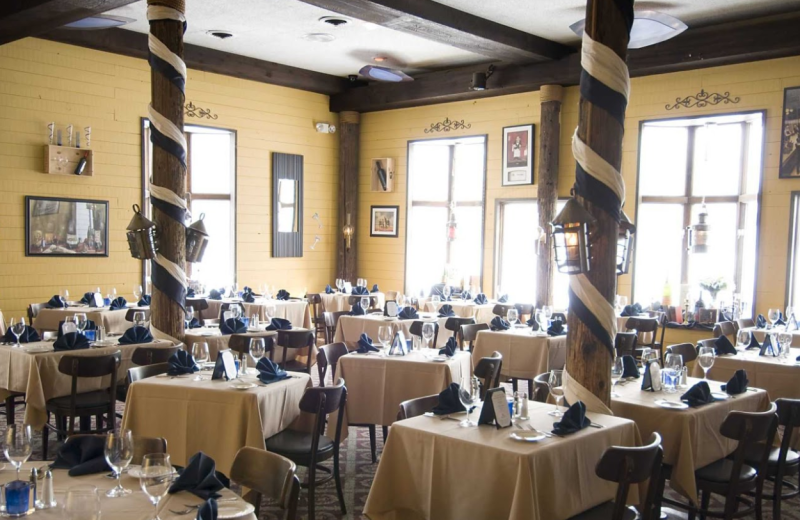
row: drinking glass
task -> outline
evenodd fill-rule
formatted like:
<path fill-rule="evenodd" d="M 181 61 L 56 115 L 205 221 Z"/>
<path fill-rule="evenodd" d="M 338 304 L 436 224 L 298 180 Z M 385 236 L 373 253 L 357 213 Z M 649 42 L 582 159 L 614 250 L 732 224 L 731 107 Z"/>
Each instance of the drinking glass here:
<path fill-rule="evenodd" d="M 507 315 L 506 317 L 509 324 L 514 325 L 518 320 L 518 312 L 516 308 L 512 308 L 507 311 Z"/>
<path fill-rule="evenodd" d="M 16 323 L 13 318 L 11 319 L 10 328 L 12 332 L 16 339 L 14 347 L 18 348 L 22 347 L 19 341 L 20 336 L 26 331 L 26 325 L 25 318 L 21 317 Z"/>
<path fill-rule="evenodd" d="M 622 308 L 621 303 L 621 296 L 619 295 L 615 295 L 615 299 L 614 303 L 615 309 L 617 313 L 621 312 Z"/>
<path fill-rule="evenodd" d="M 611 395 L 613 397 L 619 397 L 619 394 L 614 390 L 617 384 L 621 378 L 624 371 L 624 365 L 621 356 L 617 356 L 614 360 L 611 369 L 612 390 Z"/>
<path fill-rule="evenodd" d="M 715 358 L 715 349 L 712 347 L 701 347 L 699 352 L 698 359 L 698 363 L 704 372 L 704 380 L 708 380 L 707 374 L 708 370 L 710 370 L 714 364 Z"/>
<path fill-rule="evenodd" d="M 104 448 L 104 455 L 107 462 L 117 476 L 117 485 L 106 493 L 106 497 L 118 497 L 127 495 L 133 492 L 129 489 L 125 489 L 121 484 L 121 475 L 124 470 L 130 463 L 133 457 L 133 442 L 131 430 L 111 431 L 106 436 L 106 440 Z"/>
<path fill-rule="evenodd" d="M 793 338 L 792 334 L 786 331 L 778 333 L 777 338 L 778 342 L 780 346 L 781 357 L 786 358 L 788 353 L 790 352 L 791 345 Z"/>
<path fill-rule="evenodd" d="M 276 308 L 274 305 L 270 305 L 265 307 L 265 312 L 268 323 L 272 318 L 276 317 Z"/>
<path fill-rule="evenodd" d="M 16 480 L 20 480 L 20 469 L 30 456 L 32 452 L 32 446 L 31 442 L 32 436 L 32 430 L 30 425 L 12 424 L 7 427 L 5 434 L 4 451 L 6 459 L 16 468 Z"/>
<path fill-rule="evenodd" d="M 438 303 L 442 300 L 441 299 L 439 295 L 432 295 L 431 298 L 431 302 L 434 303 Z"/>
<path fill-rule="evenodd" d="M 336 283 L 335 281 L 336 286 L 340 293 L 342 290 L 344 284 L 342 279 L 336 279 Z"/>
<path fill-rule="evenodd" d="M 144 327 L 145 325 L 146 320 L 146 316 L 144 312 L 142 311 L 136 311 L 133 316 L 133 320 L 134 326 Z"/>
<path fill-rule="evenodd" d="M 63 510 L 64 514 L 68 520 L 100 520 L 101 516 L 101 509 L 100 498 L 96 487 L 91 485 L 77 485 L 69 488 L 66 493 L 63 505 Z"/>
<path fill-rule="evenodd" d="M 160 501 L 167 493 L 174 477 L 174 473 L 170 461 L 169 455 L 165 454 L 148 454 L 143 457 L 142 463 L 140 483 L 141 488 L 148 497 L 154 506 L 154 516 L 152 520 L 160 520 L 158 513 L 158 505 Z"/>
<path fill-rule="evenodd" d="M 66 288 L 62 290 L 60 294 L 65 303 L 69 301 L 69 292 Z"/>
<path fill-rule="evenodd" d="M 73 316 L 73 321 L 77 327 L 80 334 L 83 334 L 87 325 L 87 315 L 84 313 L 75 313 Z"/>
<path fill-rule="evenodd" d="M 551 318 L 553 314 L 553 307 L 549 305 L 545 305 L 542 309 L 545 314 L 547 320 L 549 321 Z"/>
<path fill-rule="evenodd" d="M 201 365 L 209 361 L 209 353 L 208 344 L 205 342 L 194 342 L 192 345 L 192 354 L 197 364 Z M 202 380 L 202 378 L 199 374 L 193 379 L 196 381 Z"/>
<path fill-rule="evenodd" d="M 405 305 L 406 297 L 401 293 L 396 296 L 396 300 L 398 307 L 401 307 Z"/>
<path fill-rule="evenodd" d="M 767 316 L 773 327 L 775 323 L 779 318 L 779 313 L 780 313 L 779 309 L 775 308 L 771 308 L 768 310 L 768 314 Z"/>
<path fill-rule="evenodd" d="M 143 294 L 142 285 L 138 285 L 134 287 L 133 294 L 136 300 L 140 300 Z"/>
<path fill-rule="evenodd" d="M 480 400 L 479 383 L 478 378 L 474 377 L 465 377 L 459 390 L 459 399 L 462 405 L 466 408 L 467 418 L 459 423 L 461 427 L 465 427 L 476 426 L 476 423 L 470 420 L 471 407 Z"/>
<path fill-rule="evenodd" d="M 737 333 L 737 337 L 736 339 L 737 343 L 737 347 L 746 347 L 750 344 L 751 338 L 751 331 L 744 329 L 740 329 Z"/>
<path fill-rule="evenodd" d="M 392 334 L 391 327 L 387 326 L 380 326 L 378 332 L 378 340 L 384 349 L 388 348 L 391 342 Z M 424 333 L 424 325 L 423 327 L 423 335 Z"/>
<path fill-rule="evenodd" d="M 256 366 L 260 360 L 265 354 L 265 342 L 264 338 L 251 338 L 249 348 L 250 355 L 254 361 Z M 256 369 L 256 373 L 258 372 Z"/>
<path fill-rule="evenodd" d="M 628 300 L 627 296 L 620 296 L 619 298 L 621 307 L 623 308 L 628 305 Z"/>
<path fill-rule="evenodd" d="M 539 325 L 539 335 L 547 335 L 547 325 L 548 319 L 545 312 L 541 310 L 537 311 L 535 316 L 537 324 Z"/>
<path fill-rule="evenodd" d="M 231 312 L 231 316 L 235 319 L 236 319 L 240 318 L 242 314 L 242 310 L 240 306 L 237 304 L 233 304 L 229 306 L 229 311 Z"/>
<path fill-rule="evenodd" d="M 559 409 L 561 401 L 564 397 L 563 374 L 563 370 L 555 370 L 555 369 L 550 372 L 548 383 L 550 394 L 555 398 L 556 402 L 555 409 L 548 414 L 557 417 L 563 416 L 563 412 Z"/>
<path fill-rule="evenodd" d="M 659 357 L 659 352 L 651 348 L 642 349 L 641 357 L 642 365 L 645 366 L 649 365 L 653 361 L 658 361 Z"/>
<path fill-rule="evenodd" d="M 425 345 L 428 349 L 432 347 L 432 342 L 435 332 L 434 323 L 429 322 L 425 322 L 422 326 L 422 335 L 425 341 Z"/>
<path fill-rule="evenodd" d="M 785 318 L 787 321 L 795 314 L 795 310 L 793 306 L 786 306 Z"/>
<path fill-rule="evenodd" d="M 667 354 L 665 358 L 665 367 L 664 372 L 666 377 L 666 381 L 665 389 L 667 393 L 675 393 L 677 390 L 677 378 L 679 378 L 683 367 L 683 360 L 681 355 L 677 354 Z"/>
<path fill-rule="evenodd" d="M 366 311 L 369 307 L 370 302 L 370 298 L 367 296 L 362 296 L 360 299 L 360 304 L 363 310 Z"/>
<path fill-rule="evenodd" d="M 185 311 L 185 327 L 188 329 L 192 320 L 194 316 L 194 310 L 193 306 L 186 306 Z"/>
<path fill-rule="evenodd" d="M 254 313 L 253 315 L 252 313 L 249 323 L 249 329 L 255 331 L 259 330 L 260 322 L 258 314 Z"/>
<path fill-rule="evenodd" d="M 111 298 L 112 300 L 116 298 L 117 296 L 117 292 L 116 288 L 112 288 L 111 294 Z"/>
<path fill-rule="evenodd" d="M 451 287 L 448 285 L 446 283 L 442 290 L 442 293 L 446 301 L 451 295 Z"/>

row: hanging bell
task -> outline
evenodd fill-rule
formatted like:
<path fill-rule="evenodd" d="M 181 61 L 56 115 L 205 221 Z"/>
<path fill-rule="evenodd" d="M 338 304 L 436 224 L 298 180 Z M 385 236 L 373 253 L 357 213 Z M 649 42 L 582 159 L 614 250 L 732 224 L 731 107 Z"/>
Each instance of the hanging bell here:
<path fill-rule="evenodd" d="M 156 224 L 142 215 L 141 208 L 135 204 L 132 207 L 135 213 L 131 221 L 127 227 L 127 238 L 130 251 L 132 257 L 137 259 L 144 260 L 155 259 L 157 250 Z"/>
<path fill-rule="evenodd" d="M 205 214 L 201 213 L 199 220 L 191 224 L 186 230 L 186 261 L 192 263 L 201 262 L 209 240 L 209 236 L 203 221 Z"/>

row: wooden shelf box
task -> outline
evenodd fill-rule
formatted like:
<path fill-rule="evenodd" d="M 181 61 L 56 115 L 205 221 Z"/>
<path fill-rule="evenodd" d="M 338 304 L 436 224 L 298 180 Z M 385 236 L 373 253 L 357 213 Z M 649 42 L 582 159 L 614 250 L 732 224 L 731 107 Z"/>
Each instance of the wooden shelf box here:
<path fill-rule="evenodd" d="M 81 159 L 86 156 L 87 163 L 81 176 L 93 176 L 93 152 L 91 149 L 52 145 L 45 145 L 45 173 L 52 174 L 67 175 L 71 175 L 75 176 L 74 172 Z"/>
<path fill-rule="evenodd" d="M 377 158 L 370 160 L 371 166 L 371 191 L 376 192 L 394 192 L 394 159 L 390 158 Z"/>

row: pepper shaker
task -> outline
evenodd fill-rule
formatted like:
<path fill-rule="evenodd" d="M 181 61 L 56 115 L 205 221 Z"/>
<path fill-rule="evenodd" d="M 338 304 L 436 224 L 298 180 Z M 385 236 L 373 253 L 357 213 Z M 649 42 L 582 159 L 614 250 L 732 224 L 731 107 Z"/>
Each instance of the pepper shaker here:
<path fill-rule="evenodd" d="M 32 490 L 32 504 L 35 504 L 37 500 L 37 494 L 38 488 L 37 490 L 39 474 L 37 468 L 33 467 L 31 470 L 29 480 Z"/>
<path fill-rule="evenodd" d="M 688 367 L 684 366 L 682 369 L 680 381 L 680 387 L 684 387 L 688 386 Z"/>
<path fill-rule="evenodd" d="M 40 498 L 36 503 L 36 509 L 48 509 L 56 507 L 57 503 L 54 496 L 54 488 L 52 471 L 49 468 L 45 470 L 43 482 L 40 494 Z"/>

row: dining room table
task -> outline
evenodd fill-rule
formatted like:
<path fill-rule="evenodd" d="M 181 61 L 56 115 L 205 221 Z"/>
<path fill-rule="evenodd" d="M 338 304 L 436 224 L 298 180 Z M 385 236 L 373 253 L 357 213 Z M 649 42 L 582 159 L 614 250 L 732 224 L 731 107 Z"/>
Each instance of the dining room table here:
<path fill-rule="evenodd" d="M 260 321 L 264 322 L 273 317 L 289 320 L 294 327 L 311 328 L 311 319 L 308 304 L 305 300 L 296 299 L 282 300 L 258 297 L 251 303 L 245 302 L 240 298 L 226 298 L 219 300 L 207 298 L 208 308 L 200 312 L 202 319 L 219 319 L 222 303 L 242 305 L 243 310 L 243 316 L 249 318 L 256 313 Z"/>
<path fill-rule="evenodd" d="M 588 427 L 567 436 L 543 435 L 535 442 L 514 440 L 511 435 L 531 428 L 550 433 L 556 418 L 548 414 L 554 406 L 530 401 L 528 405 L 530 420 L 516 422 L 511 427 L 499 429 L 492 425 L 461 427 L 457 421 L 465 417 L 465 412 L 448 416 L 420 416 L 394 423 L 377 469 L 363 512 L 372 520 L 458 520 L 467 519 L 549 520 L 566 519 L 614 498 L 617 484 L 600 479 L 594 472 L 605 448 L 612 446 L 641 446 L 641 439 L 635 423 L 624 418 L 594 413 L 586 413 L 596 427 Z M 638 490 L 631 487 L 630 504 L 638 501 Z M 479 416 L 480 408 L 471 414 L 474 421 Z"/>
<path fill-rule="evenodd" d="M 753 336 L 762 344 L 765 339 L 767 334 L 772 333 L 777 333 L 777 331 L 775 330 L 763 328 L 752 327 L 744 329 L 750 331 Z M 800 330 L 795 330 L 791 332 L 792 337 L 791 347 L 800 347 Z"/>
<path fill-rule="evenodd" d="M 334 336 L 334 342 L 344 342 L 353 346 L 359 339 L 362 333 L 366 333 L 373 341 L 377 343 L 380 326 L 390 326 L 393 337 L 399 331 L 403 332 L 406 340 L 411 340 L 410 327 L 415 321 L 432 322 L 438 323 L 439 331 L 435 346 L 437 348 L 442 348 L 453 333 L 445 329 L 446 318 L 440 318 L 434 313 L 418 312 L 419 318 L 415 319 L 403 319 L 386 317 L 381 313 L 361 315 L 343 315 L 339 317 Z"/>
<path fill-rule="evenodd" d="M 208 346 L 209 356 L 209 361 L 215 361 L 220 351 L 228 349 L 230 340 L 232 336 L 244 336 L 250 338 L 274 338 L 278 333 L 274 331 L 266 331 L 263 326 L 257 330 L 248 330 L 247 332 L 234 334 L 221 334 L 219 327 L 211 326 L 187 329 L 185 333 L 184 348 L 187 352 L 192 353 L 192 344 L 205 342 Z M 290 355 L 294 355 L 297 351 L 291 351 Z M 288 359 L 294 359 L 293 356 Z"/>
<path fill-rule="evenodd" d="M 166 438 L 173 463 L 185 465 L 190 457 L 201 450 L 216 461 L 218 470 L 228 475 L 239 448 L 246 446 L 265 449 L 265 439 L 291 427 L 306 428 L 308 424 L 301 414 L 299 404 L 306 389 L 313 385 L 309 374 L 290 372 L 287 379 L 265 384 L 258 379 L 253 368 L 231 381 L 223 379 L 212 380 L 209 363 L 200 373 L 175 376 L 164 374 L 134 382 L 129 386 L 122 426 L 141 436 Z"/>
<path fill-rule="evenodd" d="M 352 307 L 349 300 L 352 295 L 348 293 L 340 292 L 329 293 L 321 292 L 320 295 L 321 298 L 323 311 L 328 312 L 334 312 L 349 311 Z M 374 307 L 381 309 L 384 309 L 386 298 L 384 293 L 379 291 L 377 292 L 370 292 L 368 296 L 377 298 Z"/>
<path fill-rule="evenodd" d="M 434 302 L 429 298 L 424 301 L 423 310 L 427 312 L 438 313 L 440 308 L 446 304 L 450 304 L 456 317 L 474 318 L 476 323 L 490 323 L 495 316 L 493 312 L 496 303 L 492 302 L 485 304 L 477 304 L 471 300 L 462 300 L 442 301 Z"/>
<path fill-rule="evenodd" d="M 82 304 L 70 303 L 68 307 L 62 308 L 46 308 L 40 309 L 37 315 L 33 320 L 32 325 L 37 331 L 58 331 L 59 323 L 70 319 L 77 313 L 85 313 L 87 318 L 99 326 L 103 326 L 107 334 L 122 334 L 133 324 L 125 319 L 129 309 L 146 310 L 150 307 L 140 307 L 135 303 L 129 303 L 124 309 L 112 310 L 108 307 L 92 307 Z"/>
<path fill-rule="evenodd" d="M 532 380 L 538 375 L 554 369 L 563 369 L 566 359 L 566 334 L 555 336 L 542 335 L 526 326 L 522 326 L 503 331 L 484 330 L 479 332 L 474 343 L 473 359 L 476 364 L 482 357 L 491 357 L 495 351 L 501 353 L 503 357 L 501 372 L 501 377 Z"/>
<path fill-rule="evenodd" d="M 761 356 L 758 350 L 746 350 L 742 348 L 737 348 L 737 354 L 719 355 L 714 356 L 714 363 L 708 371 L 708 378 L 715 381 L 726 383 L 738 369 L 745 369 L 750 385 L 766 390 L 771 400 L 781 398 L 800 399 L 800 362 L 796 361 L 800 353 L 800 348 L 791 348 L 788 360 L 771 356 Z M 696 363 L 692 371 L 691 375 L 695 377 L 703 377 L 703 369 Z"/>

